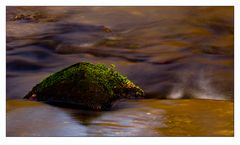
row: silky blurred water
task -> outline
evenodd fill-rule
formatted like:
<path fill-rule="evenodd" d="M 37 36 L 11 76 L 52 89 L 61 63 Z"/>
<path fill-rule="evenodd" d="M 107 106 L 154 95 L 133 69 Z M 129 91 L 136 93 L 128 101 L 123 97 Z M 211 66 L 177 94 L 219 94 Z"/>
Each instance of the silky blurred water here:
<path fill-rule="evenodd" d="M 72 64 L 82 61 L 88 61 L 94 63 L 115 64 L 117 70 L 141 87 L 146 92 L 146 98 L 165 99 L 202 99 L 225 100 L 233 100 L 233 86 L 234 32 L 233 7 L 7 7 L 7 40 L 6 44 L 7 54 L 7 99 L 20 99 L 37 83 L 50 74 Z M 147 132 L 150 134 L 140 134 L 151 125 L 144 124 L 132 127 L 130 133 L 137 131 L 136 135 L 153 136 L 162 134 L 151 132 Z M 105 136 L 114 136 L 115 124 L 107 124 L 113 127 L 109 130 L 94 129 L 96 131 L 101 130 Z M 91 136 L 98 135 L 97 132 L 83 133 L 77 132 L 68 134 L 65 130 L 65 135 L 82 136 L 89 135 Z M 119 123 L 126 129 L 133 124 L 131 115 L 129 118 L 125 117 L 124 122 Z M 144 108 L 126 111 L 135 114 L 138 118 L 142 118 L 141 113 Z M 121 119 L 126 112 L 118 111 L 112 114 L 116 120 Z M 47 135 L 64 136 L 64 131 L 55 131 L 55 133 L 44 134 Z M 154 116 L 160 119 L 164 111 L 160 109 Z M 33 111 L 25 109 L 22 113 L 26 116 Z M 83 130 L 86 130 L 87 126 L 77 126 Z M 19 112 L 13 112 L 7 115 L 14 116 Z M 25 18 L 17 19 L 20 15 L 25 16 Z M 157 127 L 163 125 L 159 121 Z M 41 108 L 45 110 L 51 106 Z M 123 135 L 128 136 L 127 131 Z M 65 117 L 64 113 L 60 116 Z"/>

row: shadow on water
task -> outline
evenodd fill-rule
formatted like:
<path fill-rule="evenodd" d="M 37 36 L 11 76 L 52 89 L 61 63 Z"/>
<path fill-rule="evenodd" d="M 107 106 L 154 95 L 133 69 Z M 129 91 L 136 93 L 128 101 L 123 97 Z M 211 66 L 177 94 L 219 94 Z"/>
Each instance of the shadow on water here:
<path fill-rule="evenodd" d="M 90 108 L 83 107 L 78 105 L 74 105 L 57 103 L 46 103 L 54 107 L 58 107 L 59 109 L 63 109 L 63 111 L 69 114 L 74 120 L 79 121 L 80 124 L 85 126 L 89 126 L 94 125 L 94 121 L 97 120 L 106 114 L 111 114 L 115 112 L 117 112 L 123 110 L 133 109 L 139 107 L 139 105 L 135 104 L 130 104 L 126 102 L 128 100 L 121 100 L 114 103 L 110 110 L 104 111 L 92 111 L 88 109 Z M 135 101 L 137 101 L 136 99 Z"/>
<path fill-rule="evenodd" d="M 69 113 L 72 117 L 75 120 L 79 121 L 80 124 L 86 126 L 88 126 L 93 125 L 93 121 L 94 121 L 103 114 L 103 112 L 89 111 L 84 110 L 86 111 L 74 111 L 70 113 Z"/>

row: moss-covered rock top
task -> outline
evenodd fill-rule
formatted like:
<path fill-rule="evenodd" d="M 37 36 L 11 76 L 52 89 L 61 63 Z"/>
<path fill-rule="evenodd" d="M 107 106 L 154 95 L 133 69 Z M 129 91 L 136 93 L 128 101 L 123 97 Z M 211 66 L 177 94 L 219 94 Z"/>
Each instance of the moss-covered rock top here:
<path fill-rule="evenodd" d="M 43 101 L 51 103 L 57 103 L 79 105 L 88 108 L 96 110 L 108 110 L 116 100 L 123 98 L 131 98 L 142 97 L 144 94 L 143 90 L 136 85 L 124 76 L 114 70 L 115 66 L 113 65 L 109 68 L 102 64 L 94 64 L 86 62 L 80 62 L 64 69 L 51 75 L 35 86 L 25 97 L 25 98 L 33 100 Z"/>

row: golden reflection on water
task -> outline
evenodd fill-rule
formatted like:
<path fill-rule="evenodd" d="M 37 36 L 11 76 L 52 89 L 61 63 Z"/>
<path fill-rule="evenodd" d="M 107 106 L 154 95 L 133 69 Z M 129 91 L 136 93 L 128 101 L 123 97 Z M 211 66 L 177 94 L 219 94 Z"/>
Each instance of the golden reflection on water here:
<path fill-rule="evenodd" d="M 7 120 L 7 136 L 233 136 L 233 102 L 229 101 L 199 100 L 192 99 L 190 100 L 151 100 L 146 100 L 123 102 L 119 102 L 112 111 L 102 112 L 97 112 L 59 108 L 39 103 L 28 101 L 10 100 L 7 102 L 8 108 L 16 108 L 14 109 L 8 109 Z"/>

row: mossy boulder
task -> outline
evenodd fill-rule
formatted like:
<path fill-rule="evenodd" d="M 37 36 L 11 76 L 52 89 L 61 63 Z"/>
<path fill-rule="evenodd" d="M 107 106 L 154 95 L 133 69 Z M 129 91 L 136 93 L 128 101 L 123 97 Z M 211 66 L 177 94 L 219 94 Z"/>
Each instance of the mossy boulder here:
<path fill-rule="evenodd" d="M 84 62 L 80 62 L 64 69 L 51 75 L 35 86 L 24 98 L 27 99 L 46 102 L 48 103 L 72 105 L 87 108 L 93 110 L 109 110 L 114 102 L 120 99 L 127 98 L 136 98 L 143 97 L 144 93 L 142 89 L 129 80 L 124 76 L 114 70 L 114 64 L 109 68 L 102 64 L 95 64 Z"/>

